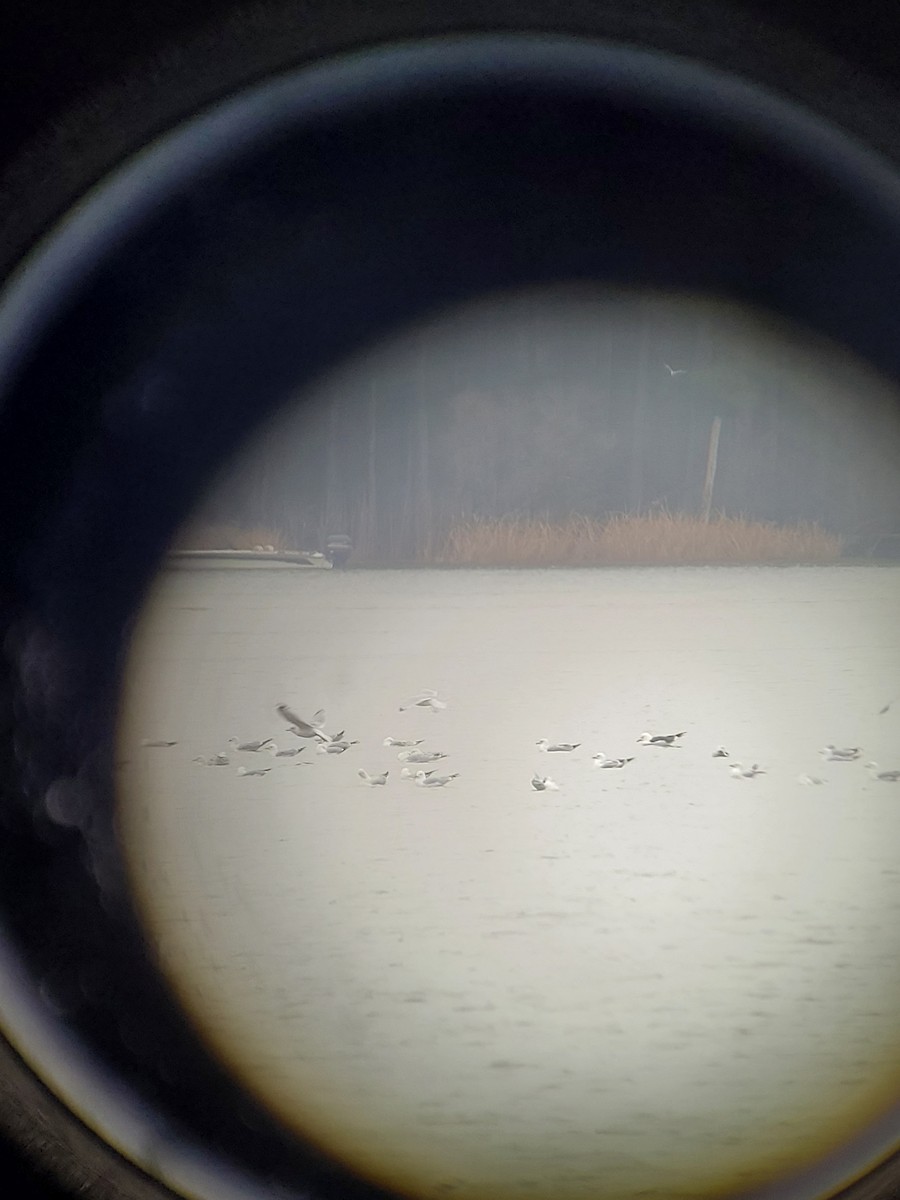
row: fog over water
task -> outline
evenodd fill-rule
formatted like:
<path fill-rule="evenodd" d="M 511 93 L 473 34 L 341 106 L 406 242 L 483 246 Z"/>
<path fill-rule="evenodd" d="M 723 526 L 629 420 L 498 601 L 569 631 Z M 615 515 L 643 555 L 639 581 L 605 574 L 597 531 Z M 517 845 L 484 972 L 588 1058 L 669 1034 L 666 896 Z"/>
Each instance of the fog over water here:
<path fill-rule="evenodd" d="M 900 691 L 900 568 L 840 567 L 507 571 L 164 570 L 134 640 L 119 741 L 120 825 L 148 936 L 175 990 L 209 1044 L 281 1118 L 370 1177 L 418 1196 L 563 1198 L 713 1195 L 758 1184 L 820 1158 L 890 1105 L 900 1078 L 900 866 L 900 786 L 872 780 L 862 761 L 900 769 L 900 705 L 878 714 Z M 328 730 L 359 741 L 343 754 L 282 759 L 232 752 L 229 767 L 204 767 L 191 760 L 226 750 L 231 735 L 299 746 L 274 710 L 281 700 L 306 717 L 323 706 Z M 459 778 L 434 792 L 405 781 L 385 736 L 421 738 Z M 827 743 L 863 747 L 860 761 L 825 764 L 816 752 Z M 686 733 L 678 750 L 637 746 L 641 731 Z M 436 688 L 447 710 L 398 709 L 421 688 Z M 733 780 L 718 747 L 766 774 Z M 594 770 L 591 755 L 635 756 L 623 770 Z M 572 754 L 541 754 L 540 738 L 581 743 Z M 535 769 L 559 782 L 559 792 L 535 793 L 529 784 Z M 358 768 L 391 772 L 386 788 L 365 787 Z M 239 777 L 236 766 L 273 768 L 263 777 Z M 142 748 L 141 739 L 178 739 L 172 748 Z M 799 774 L 822 777 L 823 786 L 802 786 Z"/>
<path fill-rule="evenodd" d="M 897 390 L 847 351 L 775 316 L 717 297 L 569 285 L 492 295 L 440 313 L 355 356 L 311 385 L 250 443 L 202 505 L 201 523 L 233 523 L 280 534 L 288 546 L 313 550 L 330 534 L 348 534 L 355 548 L 354 562 L 377 566 L 432 562 L 449 530 L 468 518 L 538 517 L 561 521 L 575 513 L 599 519 L 660 508 L 695 513 L 702 507 L 712 425 L 722 426 L 711 498 L 713 510 L 783 524 L 811 520 L 844 537 L 854 553 L 869 553 L 882 537 L 900 532 L 900 478 L 896 469 L 900 424 Z"/>

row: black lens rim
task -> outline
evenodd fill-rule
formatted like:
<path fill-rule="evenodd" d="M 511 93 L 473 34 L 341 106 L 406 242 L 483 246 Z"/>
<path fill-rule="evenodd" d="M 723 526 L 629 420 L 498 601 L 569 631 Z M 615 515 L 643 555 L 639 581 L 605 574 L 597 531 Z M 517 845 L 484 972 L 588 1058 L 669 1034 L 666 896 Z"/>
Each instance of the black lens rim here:
<path fill-rule="evenodd" d="M 145 951 L 116 846 L 112 779 L 115 712 L 128 631 L 169 539 L 223 461 L 284 402 L 289 390 L 405 322 L 486 289 L 601 275 L 619 282 L 709 288 L 775 307 L 850 346 L 894 379 L 900 379 L 900 354 L 886 313 L 896 308 L 900 261 L 899 187 L 890 168 L 840 135 L 774 101 L 766 113 L 740 83 L 646 52 L 574 39 L 507 35 L 381 50 L 380 71 L 348 81 L 349 61 L 311 68 L 258 88 L 293 93 L 299 106 L 273 123 L 270 97 L 238 132 L 219 108 L 121 172 L 31 262 L 6 296 L 7 336 L 0 348 L 0 381 L 5 397 L 0 429 L 5 465 L 0 503 L 13 528 L 2 577 L 7 657 L 15 673 L 4 708 L 9 736 L 3 771 L 9 795 L 0 820 L 0 906 L 5 926 L 6 980 L 17 974 L 20 1002 L 42 1007 L 76 1056 L 90 1046 L 93 1070 L 106 1063 L 108 1087 L 124 1087 L 156 1113 L 156 1150 L 168 1139 L 202 1147 L 246 1174 L 243 1186 L 294 1189 L 327 1196 L 374 1196 L 378 1192 L 296 1141 L 247 1096 L 197 1044 Z M 319 237 L 360 249 L 380 242 L 359 220 L 381 223 L 381 249 L 364 270 L 346 253 L 317 313 L 311 290 L 299 308 L 313 330 L 305 354 L 259 366 L 240 346 L 212 371 L 208 347 L 238 332 L 271 352 L 298 317 L 271 254 L 245 298 L 221 297 L 217 273 L 201 275 L 218 320 L 193 330 L 205 349 L 175 357 L 183 390 L 155 412 L 141 364 L 169 336 L 172 283 L 192 302 L 182 251 L 204 237 L 229 188 L 252 200 L 253 180 L 239 156 L 274 155 L 271 178 L 283 178 L 284 155 L 301 127 L 305 153 L 333 184 L 371 181 L 376 166 L 362 135 L 376 127 L 385 147 L 398 131 L 421 154 L 437 128 L 460 135 L 453 102 L 469 96 L 468 120 L 501 95 L 567 102 L 567 115 L 511 159 L 455 157 L 483 188 L 505 169 L 506 183 L 490 194 L 498 209 L 487 233 L 471 222 L 429 273 L 420 253 L 460 220 L 458 207 L 413 231 L 401 272 L 392 272 L 387 223 L 397 210 L 386 201 L 334 212 L 326 188 L 313 198 Z M 596 178 L 580 170 L 549 187 L 503 258 L 499 239 L 516 235 L 510 181 L 534 188 L 539 150 L 589 112 L 614 114 L 623 139 L 628 120 L 699 122 L 713 142 L 738 143 L 770 171 L 773 194 L 788 194 L 798 181 L 836 206 L 814 240 L 824 260 L 771 284 L 759 263 L 722 261 L 654 258 L 632 226 L 626 255 L 584 254 L 589 227 L 577 204 L 556 224 L 551 209 Z M 90 798 L 71 825 L 49 819 L 43 798 L 58 779 L 74 783 Z M 839 244 L 827 269 L 828 236 L 844 222 L 863 233 L 854 255 Z M 474 237 L 497 250 L 497 261 L 448 252 Z M 265 373 L 250 411 L 235 384 L 249 381 Z M 321 273 L 330 257 L 299 252 L 293 263 Z M 228 226 L 203 244 L 208 257 L 227 242 Z M 379 277 L 392 280 L 373 309 L 372 284 Z M 311 109 L 312 71 L 324 90 Z M 66 392 L 58 389 L 59 364 L 68 363 Z M 528 240 L 542 247 L 536 261 L 527 261 Z M 234 120 L 249 97 L 232 102 Z M 735 104 L 731 117 L 711 105 Z M 656 67 L 658 92 L 647 88 Z M 190 162 L 200 144 L 207 158 Z"/>

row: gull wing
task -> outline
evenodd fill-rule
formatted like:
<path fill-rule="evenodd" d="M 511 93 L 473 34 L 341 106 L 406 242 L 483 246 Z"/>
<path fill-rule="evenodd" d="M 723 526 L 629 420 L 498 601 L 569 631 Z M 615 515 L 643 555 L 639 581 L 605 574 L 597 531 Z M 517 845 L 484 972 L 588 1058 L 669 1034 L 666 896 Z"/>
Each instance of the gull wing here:
<path fill-rule="evenodd" d="M 292 729 L 298 736 L 306 738 L 315 737 L 328 744 L 332 741 L 331 737 L 320 728 L 302 719 L 286 705 L 278 704 L 275 709 L 283 719 L 288 722 Z M 321 715 L 316 713 L 315 720 Z"/>

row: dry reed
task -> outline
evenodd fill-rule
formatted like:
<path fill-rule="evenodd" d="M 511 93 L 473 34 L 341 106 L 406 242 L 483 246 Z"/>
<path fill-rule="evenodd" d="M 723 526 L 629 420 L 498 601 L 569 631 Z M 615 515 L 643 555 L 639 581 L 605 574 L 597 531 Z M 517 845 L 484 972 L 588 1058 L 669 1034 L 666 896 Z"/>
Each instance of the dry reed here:
<path fill-rule="evenodd" d="M 475 519 L 453 526 L 434 561 L 448 565 L 525 567 L 768 563 L 773 562 L 819 563 L 835 561 L 842 552 L 842 540 L 810 522 L 785 525 L 717 515 L 707 522 L 694 515 L 662 511 L 645 514 L 620 514 L 603 521 L 577 515 L 558 522 L 512 517 L 495 520 Z"/>
<path fill-rule="evenodd" d="M 180 550 L 249 550 L 272 547 L 275 551 L 287 551 L 293 549 L 285 535 L 278 529 L 262 526 L 245 528 L 231 523 L 221 523 L 190 526 L 182 530 L 172 548 Z"/>

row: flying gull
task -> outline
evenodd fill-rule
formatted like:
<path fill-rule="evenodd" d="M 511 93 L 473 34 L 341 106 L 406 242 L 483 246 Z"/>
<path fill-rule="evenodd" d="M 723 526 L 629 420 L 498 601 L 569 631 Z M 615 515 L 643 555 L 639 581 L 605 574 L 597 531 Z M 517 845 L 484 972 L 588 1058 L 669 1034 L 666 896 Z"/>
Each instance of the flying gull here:
<path fill-rule="evenodd" d="M 646 732 L 642 733 L 637 740 L 638 744 L 649 745 L 665 748 L 677 748 L 676 744 L 677 740 L 685 735 L 685 730 L 681 732 L 669 735 L 657 735 L 653 736 Z"/>
<path fill-rule="evenodd" d="M 672 377 L 685 373 L 686 373 L 686 369 L 674 369 L 667 363 L 662 364 Z"/>
<path fill-rule="evenodd" d="M 302 738 L 316 738 L 323 742 L 331 742 L 331 737 L 323 731 L 324 713 L 321 709 L 308 722 L 302 719 L 284 704 L 277 704 L 276 710 L 283 720 L 288 721 L 289 731 Z"/>
<path fill-rule="evenodd" d="M 360 768 L 357 773 L 362 780 L 370 786 L 385 786 L 387 782 L 389 771 L 376 775 L 371 774 Z"/>
<path fill-rule="evenodd" d="M 570 752 L 579 747 L 582 743 L 559 743 L 551 744 L 547 738 L 543 738 L 536 743 L 540 750 L 545 753 Z"/>
<path fill-rule="evenodd" d="M 717 758 L 726 758 L 730 756 L 723 746 L 720 745 L 713 753 L 712 757 Z"/>

